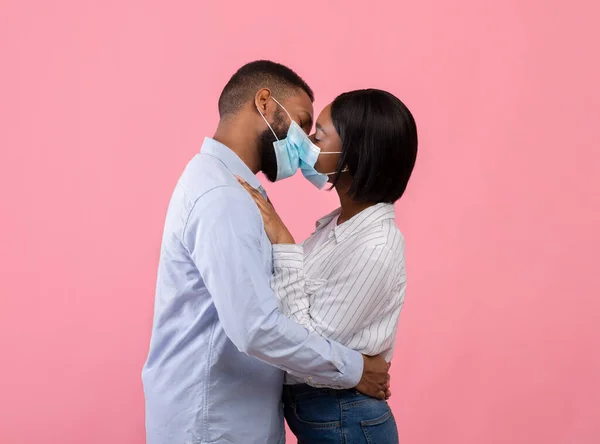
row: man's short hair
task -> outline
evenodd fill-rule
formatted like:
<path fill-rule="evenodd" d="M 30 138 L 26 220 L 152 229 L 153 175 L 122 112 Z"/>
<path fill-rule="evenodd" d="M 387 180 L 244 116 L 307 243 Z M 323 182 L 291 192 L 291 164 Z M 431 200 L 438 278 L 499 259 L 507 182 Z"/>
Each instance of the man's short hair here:
<path fill-rule="evenodd" d="M 259 89 L 268 88 L 279 101 L 293 94 L 295 88 L 305 91 L 312 103 L 314 99 L 314 93 L 304 80 L 288 67 L 271 61 L 262 60 L 249 63 L 240 68 L 231 78 L 221 93 L 218 104 L 220 118 L 236 113 L 249 101 L 253 99 Z"/>

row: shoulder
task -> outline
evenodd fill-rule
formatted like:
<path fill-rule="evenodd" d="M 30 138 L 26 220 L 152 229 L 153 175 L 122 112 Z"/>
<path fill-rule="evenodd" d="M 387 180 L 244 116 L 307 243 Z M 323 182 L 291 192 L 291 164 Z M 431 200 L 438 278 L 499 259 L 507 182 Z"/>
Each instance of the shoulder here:
<path fill-rule="evenodd" d="M 404 256 L 405 244 L 404 237 L 393 219 L 389 219 L 374 223 L 350 236 L 344 243 L 348 245 L 350 254 L 348 259 L 359 257 L 365 258 L 383 268 L 396 270 L 404 268 Z"/>
<path fill-rule="evenodd" d="M 256 207 L 250 196 L 239 184 L 231 172 L 227 169 L 223 163 L 213 156 L 199 153 L 189 161 L 178 181 L 176 189 L 177 199 L 182 202 L 185 210 L 181 217 L 185 220 L 192 218 L 208 219 L 218 215 L 225 216 L 229 215 L 234 216 L 242 215 L 247 217 L 260 216 Z"/>
<path fill-rule="evenodd" d="M 371 248 L 378 247 L 390 250 L 399 253 L 404 250 L 404 245 L 405 241 L 402 233 L 397 226 L 394 219 L 387 219 L 378 221 L 372 223 L 362 229 L 355 232 L 348 236 L 348 240 L 358 246 L 365 248 Z"/>
<path fill-rule="evenodd" d="M 196 198 L 185 218 L 183 234 L 184 244 L 190 244 L 196 236 L 204 237 L 222 234 L 233 235 L 238 239 L 246 236 L 259 237 L 263 224 L 258 208 L 250 196 L 235 180 L 234 183 L 221 185 L 213 187 Z"/>
<path fill-rule="evenodd" d="M 218 220 L 221 218 L 231 219 L 231 221 L 242 224 L 247 223 L 255 219 L 260 219 L 260 214 L 256 205 L 248 193 L 236 182 L 236 183 L 220 185 L 212 188 L 201 195 L 195 201 L 191 213 L 193 217 L 209 220 Z"/>
<path fill-rule="evenodd" d="M 381 226 L 381 231 L 384 238 L 385 239 L 384 246 L 394 254 L 403 260 L 404 256 L 405 248 L 405 239 L 403 234 L 397 225 L 395 219 L 383 220 Z"/>
<path fill-rule="evenodd" d="M 203 195 L 214 189 L 226 186 L 233 186 L 238 185 L 232 174 L 221 161 L 210 155 L 199 153 L 192 158 L 186 166 L 179 180 L 178 185 L 185 190 L 187 196 L 191 201 L 195 201 Z"/>

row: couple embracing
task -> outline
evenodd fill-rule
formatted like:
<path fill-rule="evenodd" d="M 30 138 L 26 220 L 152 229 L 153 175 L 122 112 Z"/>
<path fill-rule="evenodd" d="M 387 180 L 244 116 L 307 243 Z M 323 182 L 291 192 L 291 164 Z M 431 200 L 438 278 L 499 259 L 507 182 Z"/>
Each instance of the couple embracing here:
<path fill-rule="evenodd" d="M 395 96 L 382 90 L 368 89 L 343 93 L 324 108 L 313 124 L 313 91 L 293 70 L 271 61 L 256 61 L 241 67 L 225 86 L 219 99 L 220 120 L 213 138 L 206 138 L 199 153 L 188 164 L 175 187 L 167 213 L 160 256 L 150 350 L 142 373 L 146 403 L 147 444 L 279 444 L 285 442 L 284 417 L 299 443 L 370 443 L 385 444 L 398 442 L 397 426 L 386 399 L 390 396 L 388 372 L 405 291 L 404 239 L 395 222 L 393 204 L 403 195 L 415 164 L 418 142 L 415 122 L 408 108 Z M 255 175 L 261 170 L 270 181 L 281 181 L 299 172 L 319 190 L 328 186 L 338 193 L 341 207 L 317 221 L 315 233 L 301 243 L 296 242 L 276 212 Z"/>

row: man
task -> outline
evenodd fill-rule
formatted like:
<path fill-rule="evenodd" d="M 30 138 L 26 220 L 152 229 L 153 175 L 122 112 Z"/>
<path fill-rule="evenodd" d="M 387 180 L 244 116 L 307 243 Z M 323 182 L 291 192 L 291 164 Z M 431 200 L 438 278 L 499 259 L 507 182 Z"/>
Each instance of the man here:
<path fill-rule="evenodd" d="M 310 384 L 344 388 L 354 387 L 371 396 L 384 398 L 388 390 L 388 365 L 381 357 L 369 358 L 310 332 L 281 314 L 269 283 L 272 271 L 272 249 L 263 227 L 261 215 L 249 195 L 237 182 L 236 175 L 262 191 L 255 174 L 262 170 L 271 181 L 279 180 L 294 173 L 284 166 L 285 160 L 275 149 L 285 138 L 292 118 L 307 134 L 313 125 L 313 93 L 306 83 L 290 69 L 272 62 L 260 61 L 243 66 L 231 79 L 224 89 L 219 100 L 220 121 L 213 139 L 206 139 L 199 154 L 190 161 L 177 184 L 167 212 L 158 275 L 153 328 L 149 354 L 143 372 L 146 407 L 147 443 L 152 444 L 214 443 L 275 444 L 284 442 L 281 396 L 284 370 Z"/>

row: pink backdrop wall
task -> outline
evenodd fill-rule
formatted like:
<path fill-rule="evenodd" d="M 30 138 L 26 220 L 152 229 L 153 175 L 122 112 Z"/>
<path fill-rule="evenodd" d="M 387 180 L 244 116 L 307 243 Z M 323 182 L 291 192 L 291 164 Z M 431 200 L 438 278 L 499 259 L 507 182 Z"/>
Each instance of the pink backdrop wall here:
<path fill-rule="evenodd" d="M 267 57 L 290 65 L 308 80 L 317 93 L 317 112 L 339 92 L 360 87 L 380 87 L 396 93 L 412 108 L 420 128 L 420 155 L 408 195 L 398 207 L 399 223 L 408 240 L 409 289 L 393 367 L 393 407 L 404 443 L 523 443 L 590 444 L 600 442 L 600 285 L 595 265 L 600 244 L 599 142 L 600 101 L 596 2 L 442 0 L 349 2 L 341 0 L 293 2 L 105 1 L 0 1 L 0 209 L 0 443 L 143 444 L 143 402 L 140 373 L 147 349 L 160 236 L 168 198 L 182 167 L 217 125 L 216 98 L 229 76 L 246 61 Z M 275 204 L 298 237 L 309 234 L 314 220 L 336 204 L 335 195 L 313 191 L 300 177 L 268 188 Z"/>

